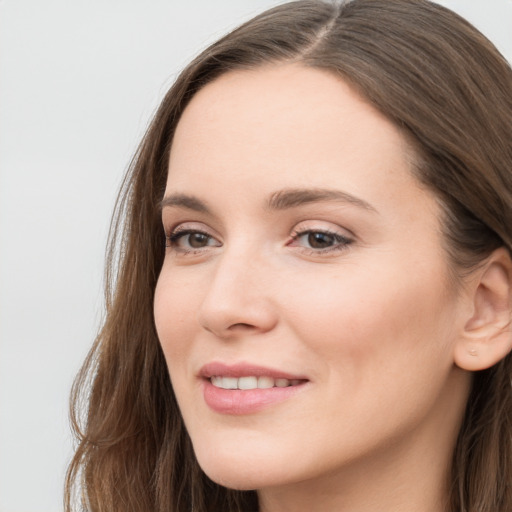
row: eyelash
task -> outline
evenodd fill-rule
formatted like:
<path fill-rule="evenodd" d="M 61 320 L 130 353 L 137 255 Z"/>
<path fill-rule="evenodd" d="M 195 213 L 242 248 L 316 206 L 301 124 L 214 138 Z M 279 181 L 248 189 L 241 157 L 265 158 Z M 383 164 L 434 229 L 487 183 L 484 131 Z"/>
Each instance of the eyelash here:
<path fill-rule="evenodd" d="M 301 247 L 301 250 L 308 255 L 319 255 L 344 251 L 349 245 L 353 243 L 353 239 L 347 237 L 336 232 L 326 229 L 305 229 L 307 230 L 296 231 L 291 234 L 291 241 L 286 246 L 293 246 L 292 244 L 299 241 L 303 236 L 318 235 L 331 237 L 333 245 L 323 248 Z M 165 236 L 165 246 L 176 251 L 184 255 L 193 254 L 197 254 L 210 247 L 217 247 L 221 245 L 206 245 L 201 247 L 188 249 L 178 246 L 179 241 L 184 238 L 191 235 L 202 235 L 208 238 L 207 243 L 215 239 L 212 235 L 199 229 L 186 228 L 182 229 L 178 228 Z"/>
<path fill-rule="evenodd" d="M 208 241 L 215 239 L 208 233 L 199 229 L 186 228 L 182 229 L 178 228 L 173 231 L 165 236 L 165 244 L 166 248 L 171 248 L 180 253 L 185 254 L 195 254 L 202 251 L 206 248 L 212 246 L 206 245 L 206 246 L 194 249 L 194 248 L 189 249 L 178 246 L 179 241 L 187 236 L 192 235 L 202 235 L 208 238 Z"/>
<path fill-rule="evenodd" d="M 302 237 L 316 234 L 331 237 L 334 244 L 325 248 L 317 249 L 309 247 L 302 247 L 302 250 L 311 255 L 319 255 L 338 252 L 345 250 L 353 241 L 353 239 L 336 232 L 326 229 L 307 229 L 292 233 L 292 242 L 298 242 Z"/>

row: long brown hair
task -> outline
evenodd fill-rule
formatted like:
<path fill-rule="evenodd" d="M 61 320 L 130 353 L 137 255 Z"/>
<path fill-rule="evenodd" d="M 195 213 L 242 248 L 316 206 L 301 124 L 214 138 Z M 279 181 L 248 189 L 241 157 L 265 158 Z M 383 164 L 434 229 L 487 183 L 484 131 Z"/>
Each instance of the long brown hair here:
<path fill-rule="evenodd" d="M 419 161 L 412 172 L 436 194 L 444 210 L 445 243 L 457 280 L 498 247 L 512 248 L 512 69 L 491 43 L 472 26 L 451 11 L 425 0 L 356 0 L 341 3 L 306 0 L 284 4 L 258 16 L 209 47 L 184 70 L 165 97 L 134 158 L 119 197 L 111 229 L 106 276 L 106 314 L 104 324 L 77 379 L 72 392 L 72 420 L 78 444 L 66 478 L 66 511 L 72 511 L 74 502 L 90 511 L 232 512 L 258 510 L 256 493 L 229 490 L 210 481 L 198 466 L 175 399 L 153 322 L 153 296 L 164 253 L 164 237 L 158 207 L 164 192 L 171 141 L 182 112 L 194 94 L 206 84 L 230 70 L 252 68 L 271 62 L 297 62 L 310 67 L 328 70 L 349 83 L 390 120 L 398 126 L 415 147 Z M 453 512 L 512 512 L 512 360 L 510 356 L 488 370 L 476 374 L 454 456 L 449 510 Z"/>

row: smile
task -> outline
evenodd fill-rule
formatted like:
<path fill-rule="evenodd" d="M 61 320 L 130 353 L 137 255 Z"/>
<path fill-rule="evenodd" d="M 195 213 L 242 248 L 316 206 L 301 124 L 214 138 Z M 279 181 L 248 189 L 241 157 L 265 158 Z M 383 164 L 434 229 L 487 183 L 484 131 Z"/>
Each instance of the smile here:
<path fill-rule="evenodd" d="M 212 362 L 203 366 L 197 374 L 202 384 L 203 398 L 206 404 L 212 411 L 225 415 L 238 415 L 255 414 L 289 400 L 296 395 L 308 389 L 311 384 L 310 379 L 304 374 L 291 374 L 283 370 L 256 365 L 244 362 L 229 364 L 218 362 Z"/>
<path fill-rule="evenodd" d="M 243 376 L 238 378 L 229 376 L 212 376 L 210 379 L 211 384 L 217 388 L 228 390 L 238 390 L 269 389 L 274 387 L 283 388 L 291 386 L 296 386 L 305 381 L 298 379 L 275 378 L 268 376 Z"/>

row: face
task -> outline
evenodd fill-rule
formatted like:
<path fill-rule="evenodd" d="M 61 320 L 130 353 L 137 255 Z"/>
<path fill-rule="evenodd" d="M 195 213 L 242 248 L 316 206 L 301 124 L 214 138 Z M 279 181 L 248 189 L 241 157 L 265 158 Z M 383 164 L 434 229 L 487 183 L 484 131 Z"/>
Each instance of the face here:
<path fill-rule="evenodd" d="M 228 73 L 202 89 L 191 101 L 178 124 L 171 151 L 163 211 L 167 248 L 155 295 L 155 321 L 176 396 L 200 465 L 213 480 L 232 488 L 257 489 L 314 482 L 364 466 L 373 467 L 384 455 L 416 458 L 444 449 L 453 437 L 462 410 L 465 392 L 453 363 L 452 349 L 460 327 L 460 300 L 450 287 L 448 260 L 442 248 L 439 209 L 434 196 L 420 185 L 411 172 L 413 155 L 400 132 L 339 79 L 326 72 L 291 64 Z"/>

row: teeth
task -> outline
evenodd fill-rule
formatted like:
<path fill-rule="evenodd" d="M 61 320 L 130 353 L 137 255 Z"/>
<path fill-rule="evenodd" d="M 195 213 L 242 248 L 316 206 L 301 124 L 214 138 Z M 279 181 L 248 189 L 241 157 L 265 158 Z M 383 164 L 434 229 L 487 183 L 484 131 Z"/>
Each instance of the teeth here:
<path fill-rule="evenodd" d="M 221 377 L 221 387 L 225 389 L 237 389 L 238 387 L 238 379 L 233 377 Z"/>
<path fill-rule="evenodd" d="M 260 376 L 257 383 L 257 387 L 261 389 L 266 389 L 274 387 L 274 379 L 270 377 Z"/>
<path fill-rule="evenodd" d="M 222 384 L 222 377 L 220 376 L 212 376 L 211 379 L 210 378 L 212 384 L 216 387 L 223 387 Z"/>
<path fill-rule="evenodd" d="M 271 377 L 265 376 L 255 377 L 257 376 L 246 376 L 238 378 L 234 377 L 212 376 L 210 379 L 211 383 L 216 387 L 229 390 L 238 389 L 242 390 L 261 389 L 268 389 L 274 387 L 285 387 L 299 385 L 302 381 L 298 379 L 289 380 L 284 378 L 279 378 L 275 379 Z"/>
<path fill-rule="evenodd" d="M 252 389 L 256 389 L 258 386 L 258 382 L 256 377 L 255 377 L 249 376 L 251 377 L 242 377 L 238 379 L 238 388 L 241 389 L 245 390 Z"/>

